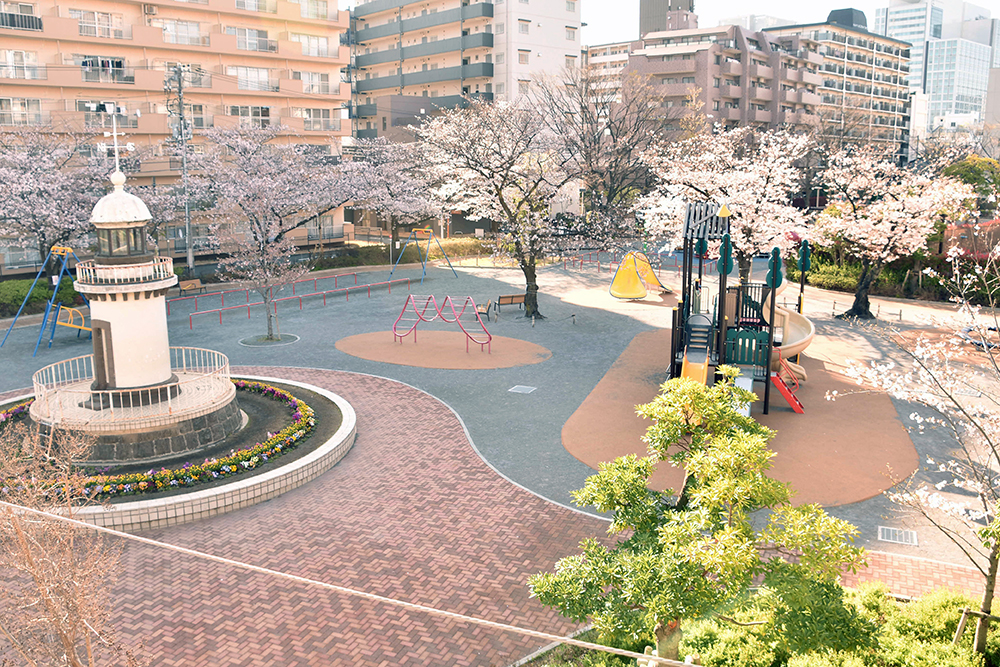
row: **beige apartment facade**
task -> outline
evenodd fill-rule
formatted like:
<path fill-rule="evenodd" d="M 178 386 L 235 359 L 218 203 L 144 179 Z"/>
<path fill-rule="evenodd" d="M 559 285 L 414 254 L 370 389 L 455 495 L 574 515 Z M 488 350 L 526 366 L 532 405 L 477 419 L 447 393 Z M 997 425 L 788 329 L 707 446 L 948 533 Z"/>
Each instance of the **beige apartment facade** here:
<path fill-rule="evenodd" d="M 789 128 L 805 132 L 818 124 L 817 108 L 821 102 L 817 90 L 822 81 L 817 69 L 821 60 L 814 41 L 797 36 L 777 37 L 731 25 L 712 28 L 696 28 L 647 34 L 644 40 L 634 45 L 627 69 L 651 77 L 660 93 L 666 116 L 677 119 L 686 113 L 685 106 L 692 91 L 698 91 L 703 111 L 711 121 L 730 127 L 750 125 L 768 129 Z"/>
<path fill-rule="evenodd" d="M 351 91 L 342 74 L 350 59 L 349 47 L 340 45 L 349 24 L 348 12 L 338 12 L 335 0 L 205 0 L 142 2 L 91 0 L 40 0 L 14 3 L 2 1 L 0 9 L 0 133 L 6 127 L 31 124 L 110 130 L 111 116 L 95 109 L 97 104 L 111 102 L 126 108 L 117 118 L 127 141 L 155 148 L 171 138 L 178 123 L 176 84 L 168 92 L 166 82 L 178 65 L 184 66 L 184 107 L 193 133 L 190 150 L 198 150 L 199 134 L 207 128 L 242 124 L 288 126 L 290 142 L 314 145 L 335 160 L 350 129 L 346 116 Z M 130 176 L 140 182 L 179 178 L 180 160 L 154 156 L 143 160 L 139 171 Z M 342 209 L 301 233 L 300 245 L 334 241 L 344 228 Z M 30 270 L 39 259 L 0 240 L 4 275 Z M 182 257 L 189 241 L 174 228 L 160 250 Z M 208 226 L 196 224 L 190 241 L 197 247 L 207 245 Z"/>
<path fill-rule="evenodd" d="M 776 37 L 801 37 L 819 45 L 821 81 L 818 90 L 821 97 L 819 108 L 821 135 L 835 144 L 841 141 L 859 141 L 884 146 L 886 150 L 895 151 L 903 158 L 908 152 L 910 100 L 907 78 L 909 71 L 909 43 L 867 31 L 864 13 L 851 9 L 831 12 L 826 22 L 765 28 L 765 34 Z"/>

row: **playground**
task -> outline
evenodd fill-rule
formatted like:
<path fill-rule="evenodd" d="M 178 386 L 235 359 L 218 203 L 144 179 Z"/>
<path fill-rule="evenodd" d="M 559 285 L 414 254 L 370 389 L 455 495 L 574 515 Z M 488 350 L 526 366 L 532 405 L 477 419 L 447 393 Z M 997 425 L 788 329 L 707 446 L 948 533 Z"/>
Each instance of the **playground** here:
<path fill-rule="evenodd" d="M 833 318 L 832 301 L 846 297 L 806 288 L 800 314 L 798 285 L 777 286 L 768 294 L 734 291 L 693 247 L 688 258 L 626 258 L 624 252 L 570 258 L 540 270 L 539 306 L 545 320 L 525 319 L 517 301 L 499 306 L 500 298 L 523 294 L 523 277 L 517 269 L 409 265 L 325 272 L 280 290 L 275 305 L 281 332 L 299 337 L 293 344 L 246 347 L 239 341 L 264 330 L 263 313 L 253 294 L 233 286 L 168 299 L 171 345 L 211 347 L 229 356 L 235 372 L 306 381 L 346 396 L 359 409 L 358 442 L 342 462 L 317 480 L 268 503 L 192 524 L 156 531 L 151 537 L 300 571 L 344 582 L 420 601 L 439 599 L 444 607 L 569 633 L 573 627 L 527 599 L 523 578 L 573 550 L 579 539 L 605 531 L 604 518 L 574 509 L 570 496 L 603 460 L 645 451 L 640 439 L 646 426 L 633 407 L 652 399 L 671 372 L 709 381 L 711 364 L 743 361 L 752 387 L 761 399 L 771 387 L 768 414 L 759 400 L 750 413 L 775 431 L 775 476 L 794 485 L 797 502 L 818 502 L 856 525 L 876 564 L 913 556 L 960 564 L 954 549 L 931 530 L 919 527 L 919 546 L 878 541 L 878 526 L 915 526 L 896 513 L 880 492 L 950 446 L 927 433 L 911 438 L 902 426 L 911 409 L 884 396 L 853 396 L 827 401 L 828 391 L 849 392 L 855 385 L 842 373 L 847 360 L 885 360 L 892 353 L 880 340 Z M 297 649 L 327 655 L 310 642 L 334 632 L 327 620 L 345 614 L 383 624 L 382 611 L 343 602 L 316 612 L 310 604 L 286 605 L 281 588 L 186 564 L 182 567 L 146 548 L 128 548 L 120 591 L 125 606 L 141 616 L 150 648 L 168 655 L 175 640 L 193 648 L 161 664 L 218 664 L 198 661 L 225 654 L 244 665 L 264 659 L 293 664 L 286 653 L 258 656 L 238 634 L 220 641 L 212 623 L 258 626 L 259 600 L 272 604 L 263 624 L 290 625 L 275 643 L 293 636 Z M 45 341 L 33 359 L 41 322 L 37 316 L 18 322 L 0 353 L 6 371 L 0 379 L 4 398 L 23 393 L 40 366 L 91 352 L 88 337 L 46 320 Z M 420 664 L 461 659 L 470 664 L 511 664 L 524 654 L 524 645 L 506 635 L 479 652 L 471 630 L 458 641 L 453 628 L 417 623 L 396 617 L 399 640 L 429 647 Z M 175 613 L 147 602 L 210 589 L 221 577 L 247 594 L 230 603 L 199 595 L 179 603 L 183 618 L 205 618 L 178 632 Z M 322 664 L 375 664 L 407 653 L 352 654 L 356 630 L 336 629 L 338 657 Z M 757 328 L 750 343 L 719 329 L 719 312 Z M 922 305 L 885 303 L 898 312 L 902 329 L 918 330 Z M 653 481 L 657 488 L 679 487 L 676 471 L 662 468 Z M 772 371 L 794 394 L 800 413 L 771 380 Z M 622 265 L 631 282 L 615 296 L 611 289 Z M 709 319 L 708 336 L 692 336 L 696 315 Z M 902 577 L 893 590 L 914 595 L 919 586 Z M 755 265 L 755 283 L 767 282 L 767 261 Z M 170 566 L 184 572 L 167 580 L 154 574 Z M 786 370 L 779 348 L 800 355 Z M 187 582 L 187 592 L 173 593 L 178 575 Z"/>

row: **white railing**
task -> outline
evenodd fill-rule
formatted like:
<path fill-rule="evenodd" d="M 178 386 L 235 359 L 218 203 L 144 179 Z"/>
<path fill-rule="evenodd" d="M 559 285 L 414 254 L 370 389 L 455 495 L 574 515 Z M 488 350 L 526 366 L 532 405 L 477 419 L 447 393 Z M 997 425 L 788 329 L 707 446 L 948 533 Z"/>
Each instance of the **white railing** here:
<path fill-rule="evenodd" d="M 174 275 L 173 270 L 172 259 L 168 257 L 157 257 L 151 262 L 135 265 L 97 265 L 94 260 L 88 260 L 77 264 L 77 281 L 83 284 L 102 285 L 125 284 L 148 282 L 168 279 Z"/>
<path fill-rule="evenodd" d="M 46 366 L 33 375 L 35 401 L 31 408 L 32 419 L 63 428 L 83 428 L 87 430 L 136 429 L 156 425 L 193 412 L 203 414 L 222 406 L 235 389 L 230 379 L 229 361 L 226 355 L 212 350 L 186 347 L 170 347 L 171 371 L 179 377 L 177 381 L 148 388 L 96 390 L 90 388 L 94 378 L 93 355 L 85 355 Z"/>

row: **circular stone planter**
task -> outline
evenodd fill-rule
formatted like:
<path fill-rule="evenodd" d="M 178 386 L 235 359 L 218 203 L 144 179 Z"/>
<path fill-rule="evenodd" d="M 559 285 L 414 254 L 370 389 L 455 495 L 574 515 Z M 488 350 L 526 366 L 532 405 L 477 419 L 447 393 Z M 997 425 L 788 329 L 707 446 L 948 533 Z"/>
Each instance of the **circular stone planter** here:
<path fill-rule="evenodd" d="M 118 503 L 107 506 L 88 506 L 76 513 L 75 518 L 92 524 L 127 532 L 155 529 L 194 521 L 222 514 L 266 501 L 307 483 L 330 469 L 345 456 L 353 445 L 356 437 L 356 414 L 352 406 L 342 397 L 312 385 L 279 378 L 240 375 L 241 379 L 280 383 L 309 390 L 335 403 L 343 415 L 341 426 L 330 439 L 311 452 L 283 466 L 251 477 L 207 489 L 162 498 Z M 31 396 L 25 396 L 15 400 L 22 400 Z"/>

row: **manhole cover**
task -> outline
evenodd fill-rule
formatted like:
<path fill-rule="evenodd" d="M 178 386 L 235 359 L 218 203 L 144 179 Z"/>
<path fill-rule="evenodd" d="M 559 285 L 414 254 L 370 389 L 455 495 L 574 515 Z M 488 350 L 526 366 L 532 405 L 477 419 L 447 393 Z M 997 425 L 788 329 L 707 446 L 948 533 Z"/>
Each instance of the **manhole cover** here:
<path fill-rule="evenodd" d="M 536 390 L 536 387 L 527 386 L 521 385 L 516 385 L 507 391 L 515 393 L 527 394 L 531 393 Z"/>

